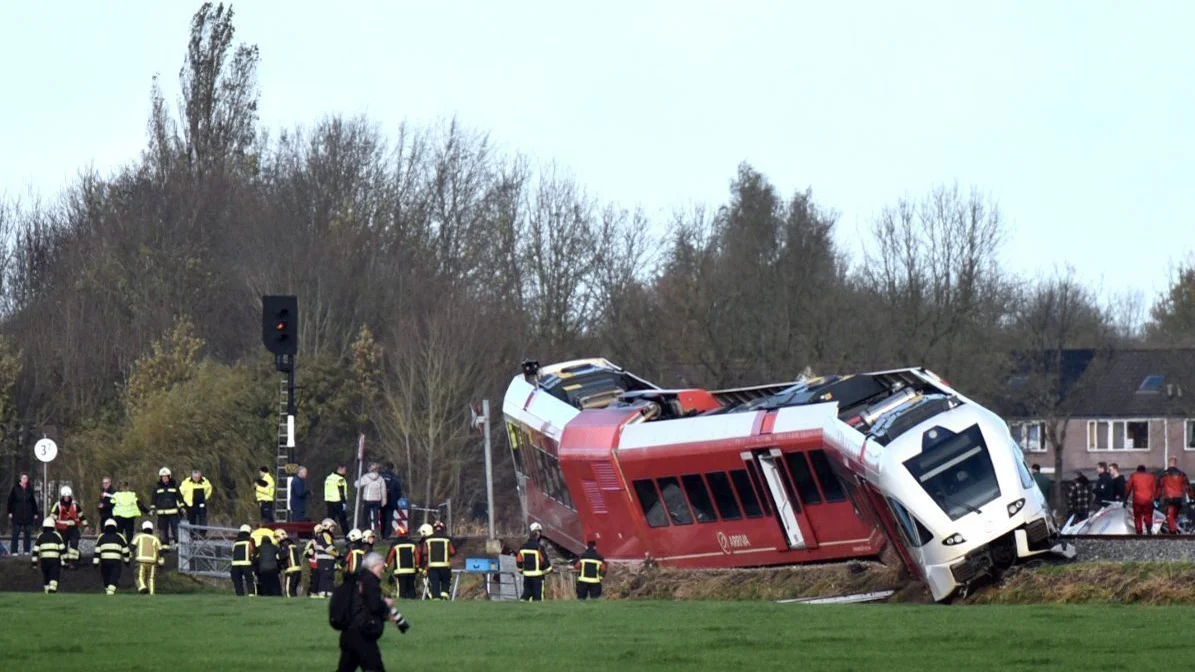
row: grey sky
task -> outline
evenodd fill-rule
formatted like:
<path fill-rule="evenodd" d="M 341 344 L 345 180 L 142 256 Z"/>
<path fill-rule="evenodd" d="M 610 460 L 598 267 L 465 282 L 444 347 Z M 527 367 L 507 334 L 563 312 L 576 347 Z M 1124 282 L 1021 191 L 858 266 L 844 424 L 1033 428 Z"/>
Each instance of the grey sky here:
<path fill-rule="evenodd" d="M 643 208 L 659 222 L 679 206 L 721 202 L 738 162 L 748 160 L 787 193 L 810 185 L 818 202 L 840 212 L 839 241 L 856 254 L 869 222 L 883 205 L 943 182 L 978 187 L 998 200 L 1012 228 L 1004 259 L 1017 272 L 1045 272 L 1068 262 L 1105 295 L 1136 288 L 1149 300 L 1166 286 L 1168 267 L 1195 250 L 1195 208 L 1191 185 L 1195 156 L 1195 51 L 1191 39 L 1195 2 L 881 2 L 668 2 L 544 3 L 448 2 L 396 3 L 236 2 L 238 39 L 261 46 L 262 119 L 269 128 L 311 123 L 326 113 L 365 113 L 391 130 L 404 120 L 426 124 L 454 114 L 469 127 L 489 131 L 502 148 L 561 163 L 598 197 Z M 52 194 L 89 161 L 103 171 L 135 157 L 143 144 L 150 77 L 160 71 L 173 99 L 194 2 L 112 2 L 6 3 L 0 10 L 0 91 L 0 192 Z"/>

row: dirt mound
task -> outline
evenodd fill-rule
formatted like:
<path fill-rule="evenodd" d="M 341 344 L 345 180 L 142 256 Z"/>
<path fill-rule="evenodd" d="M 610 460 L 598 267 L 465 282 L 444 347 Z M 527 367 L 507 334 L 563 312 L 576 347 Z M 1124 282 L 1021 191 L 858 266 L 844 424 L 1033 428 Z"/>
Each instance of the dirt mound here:
<path fill-rule="evenodd" d="M 997 584 L 981 590 L 965 599 L 966 603 L 978 604 L 1075 603 L 1132 603 L 1154 605 L 1195 604 L 1195 564 L 1170 562 L 1156 563 L 1126 563 L 1097 562 L 1057 565 L 1026 566 L 1008 574 Z"/>

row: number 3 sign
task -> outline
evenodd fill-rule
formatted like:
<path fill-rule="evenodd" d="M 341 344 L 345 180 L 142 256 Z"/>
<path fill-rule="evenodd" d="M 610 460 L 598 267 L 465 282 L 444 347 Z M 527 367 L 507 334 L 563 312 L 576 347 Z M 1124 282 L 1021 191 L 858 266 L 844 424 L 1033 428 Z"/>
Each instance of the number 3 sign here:
<path fill-rule="evenodd" d="M 47 463 L 53 461 L 56 457 L 58 452 L 58 448 L 56 444 L 52 439 L 44 438 L 36 442 L 34 447 L 35 455 L 40 461 Z"/>

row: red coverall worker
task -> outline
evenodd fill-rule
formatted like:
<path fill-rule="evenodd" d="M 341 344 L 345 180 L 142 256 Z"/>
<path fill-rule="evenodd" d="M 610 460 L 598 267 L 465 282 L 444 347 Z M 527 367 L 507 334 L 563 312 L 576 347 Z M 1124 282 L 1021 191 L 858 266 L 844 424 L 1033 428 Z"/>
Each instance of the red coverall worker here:
<path fill-rule="evenodd" d="M 1162 497 L 1166 507 L 1167 520 L 1170 534 L 1178 534 L 1177 518 L 1178 513 L 1190 488 L 1190 482 L 1186 474 L 1172 465 L 1162 474 L 1161 483 Z"/>
<path fill-rule="evenodd" d="M 1154 500 L 1158 494 L 1158 481 L 1155 475 L 1147 471 L 1142 466 L 1130 477 L 1126 495 L 1126 504 L 1131 501 L 1132 505 L 1134 525 L 1137 534 L 1152 534 Z"/>

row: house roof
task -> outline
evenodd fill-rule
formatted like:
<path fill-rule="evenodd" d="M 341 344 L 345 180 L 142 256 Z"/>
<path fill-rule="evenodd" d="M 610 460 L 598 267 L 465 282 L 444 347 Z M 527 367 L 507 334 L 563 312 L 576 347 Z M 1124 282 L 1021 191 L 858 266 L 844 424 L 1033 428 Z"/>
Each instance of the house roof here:
<path fill-rule="evenodd" d="M 1073 402 L 1069 415 L 1073 417 L 1195 417 L 1195 348 L 1171 349 L 1127 349 L 1101 353 L 1090 350 L 1064 350 L 1061 357 L 1060 376 L 1062 395 Z M 1009 417 L 1028 417 L 1039 415 L 1017 393 L 1028 386 L 1028 372 L 1034 370 L 1035 361 L 1052 361 L 1055 356 L 1046 352 L 1034 355 L 1018 356 L 1020 375 L 1014 373 L 1007 381 L 1004 398 L 995 405 Z"/>

